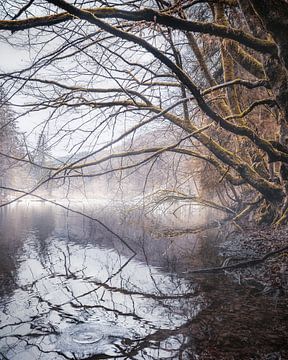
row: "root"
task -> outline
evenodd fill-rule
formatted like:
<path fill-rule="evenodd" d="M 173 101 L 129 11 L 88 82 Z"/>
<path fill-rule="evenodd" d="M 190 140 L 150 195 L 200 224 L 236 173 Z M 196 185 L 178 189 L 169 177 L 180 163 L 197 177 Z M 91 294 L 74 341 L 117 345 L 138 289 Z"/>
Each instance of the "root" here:
<path fill-rule="evenodd" d="M 255 200 L 240 212 L 232 219 L 234 223 L 240 220 L 244 217 L 245 217 L 253 211 L 264 199 L 261 195 L 257 196 Z"/>
<path fill-rule="evenodd" d="M 274 223 L 275 227 L 279 227 L 280 226 L 288 223 L 288 202 L 286 205 L 285 203 L 281 211 L 281 214 L 278 220 L 277 218 L 276 221 Z"/>
<path fill-rule="evenodd" d="M 259 209 L 255 215 L 255 219 L 258 224 L 260 225 L 265 224 L 269 225 L 274 223 L 275 222 L 275 218 L 278 216 L 277 209 L 272 205 L 266 201 L 265 201 Z"/>

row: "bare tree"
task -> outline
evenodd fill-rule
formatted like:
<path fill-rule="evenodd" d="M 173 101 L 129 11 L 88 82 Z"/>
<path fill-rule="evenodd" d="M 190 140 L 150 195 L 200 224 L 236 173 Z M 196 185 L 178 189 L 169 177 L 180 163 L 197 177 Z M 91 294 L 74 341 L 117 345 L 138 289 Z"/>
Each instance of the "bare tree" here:
<path fill-rule="evenodd" d="M 19 119 L 34 111 L 41 116 L 42 131 L 50 130 L 49 147 L 63 143 L 73 155 L 65 164 L 51 165 L 49 175 L 27 193 L 34 191 L 45 183 L 58 179 L 94 177 L 116 171 L 130 171 L 145 165 L 148 176 L 154 161 L 169 153 L 174 154 L 187 171 L 186 175 L 192 175 L 217 191 L 220 201 L 224 191 L 240 213 L 254 207 L 242 199 L 262 199 L 261 219 L 281 223 L 287 218 L 287 125 L 288 117 L 287 76 L 288 66 L 286 37 L 288 6 L 285 0 L 193 1 L 127 1 L 118 3 L 102 1 L 83 1 L 72 4 L 62 0 L 38 2 L 6 2 L 1 7 L 2 19 L 0 23 L 1 39 L 17 46 L 29 47 L 32 61 L 18 71 L 1 74 L 2 85 L 9 90 L 9 100 L 19 111 Z M 147 133 L 155 133 L 160 130 L 171 135 L 165 142 L 160 136 L 152 141 L 138 142 L 134 139 L 144 138 Z M 84 149 L 86 154 L 75 157 Z M 185 159 L 190 159 L 190 168 Z"/>

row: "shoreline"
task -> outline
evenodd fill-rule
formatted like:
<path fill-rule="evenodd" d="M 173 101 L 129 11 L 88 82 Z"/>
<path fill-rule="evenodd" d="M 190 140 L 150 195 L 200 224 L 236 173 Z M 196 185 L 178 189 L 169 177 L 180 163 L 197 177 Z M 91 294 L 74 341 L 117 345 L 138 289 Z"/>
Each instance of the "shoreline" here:
<path fill-rule="evenodd" d="M 219 244 L 219 255 L 224 258 L 223 264 L 228 266 L 242 262 L 247 262 L 247 266 L 225 270 L 226 274 L 239 284 L 253 288 L 263 294 L 275 297 L 288 295 L 288 226 L 283 226 L 277 229 L 261 226 L 257 227 L 247 227 L 242 229 L 244 230 L 231 233 L 224 241 Z M 248 265 L 250 261 L 252 266 Z"/>

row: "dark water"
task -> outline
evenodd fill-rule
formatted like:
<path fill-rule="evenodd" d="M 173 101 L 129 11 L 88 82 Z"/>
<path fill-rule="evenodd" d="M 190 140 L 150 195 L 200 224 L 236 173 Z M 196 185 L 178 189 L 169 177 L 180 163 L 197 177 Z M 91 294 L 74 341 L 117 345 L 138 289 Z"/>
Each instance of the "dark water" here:
<path fill-rule="evenodd" d="M 93 220 L 46 203 L 20 203 L 1 210 L 0 225 L 0 358 L 18 360 L 49 359 L 100 359 L 104 358 L 141 359 L 285 359 L 287 347 L 287 307 L 285 301 L 267 298 L 233 283 L 222 276 L 198 276 L 193 278 L 185 273 L 189 267 L 210 264 L 219 260 L 215 244 L 218 240 L 215 232 L 199 237 L 188 236 L 173 240 L 156 236 L 164 226 L 174 226 L 173 220 L 160 214 L 157 219 L 148 218 L 131 209 L 120 206 L 79 205 L 69 204 L 78 211 L 83 212 L 104 222 L 112 232 Z M 193 213 L 188 215 L 192 222 L 199 218 L 199 213 Z"/>

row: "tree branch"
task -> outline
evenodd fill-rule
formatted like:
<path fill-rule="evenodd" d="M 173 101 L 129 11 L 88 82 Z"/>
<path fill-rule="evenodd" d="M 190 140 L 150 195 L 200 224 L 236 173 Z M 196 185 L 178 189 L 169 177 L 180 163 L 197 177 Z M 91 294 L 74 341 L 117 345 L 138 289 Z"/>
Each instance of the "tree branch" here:
<path fill-rule="evenodd" d="M 143 39 L 131 34 L 118 29 L 108 24 L 97 18 L 91 13 L 87 11 L 81 10 L 63 0 L 50 0 L 48 1 L 60 7 L 74 15 L 95 25 L 115 36 L 137 44 L 144 48 L 169 68 L 190 91 L 195 98 L 199 106 L 205 114 L 226 130 L 240 136 L 244 136 L 248 138 L 261 149 L 266 152 L 272 161 L 282 161 L 288 163 L 288 154 L 283 153 L 278 151 L 272 146 L 270 142 L 260 138 L 253 130 L 245 126 L 239 126 L 229 122 L 216 113 L 206 102 L 201 95 L 200 91 L 187 74 L 165 55 L 160 51 Z"/>
<path fill-rule="evenodd" d="M 264 79 L 252 82 L 252 81 L 241 79 L 236 79 L 217 85 L 213 86 L 202 91 L 202 95 L 206 95 L 214 91 L 216 91 L 223 88 L 234 85 L 240 85 L 245 87 L 249 89 L 252 89 L 263 86 L 263 87 L 270 88 L 268 80 Z"/>
<path fill-rule="evenodd" d="M 175 29 L 184 31 L 200 33 L 212 35 L 237 41 L 238 42 L 257 51 L 264 53 L 277 54 L 277 48 L 274 42 L 257 38 L 241 30 L 211 23 L 200 22 L 196 22 L 185 20 L 150 9 L 145 9 L 137 11 L 122 10 L 111 7 L 104 7 L 102 8 L 95 8 L 82 10 L 78 9 L 80 12 L 93 14 L 99 19 L 104 18 L 121 19 L 131 21 L 147 21 L 152 23 L 156 23 Z M 71 20 L 76 16 L 71 10 L 70 5 L 66 4 L 62 1 L 55 1 L 50 1 L 51 2 L 67 11 L 67 12 L 55 15 L 29 18 L 24 20 L 0 20 L 0 30 L 9 30 L 13 32 L 38 27 L 45 27 L 59 24 L 66 21 Z"/>

